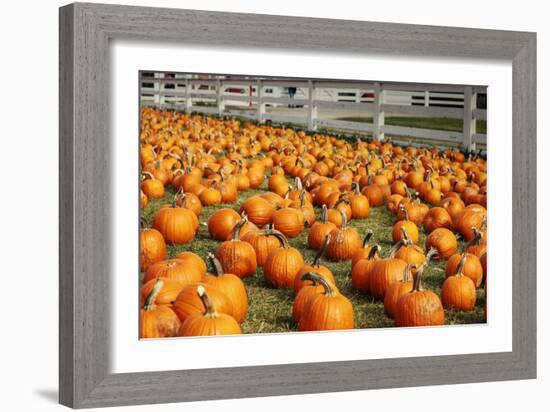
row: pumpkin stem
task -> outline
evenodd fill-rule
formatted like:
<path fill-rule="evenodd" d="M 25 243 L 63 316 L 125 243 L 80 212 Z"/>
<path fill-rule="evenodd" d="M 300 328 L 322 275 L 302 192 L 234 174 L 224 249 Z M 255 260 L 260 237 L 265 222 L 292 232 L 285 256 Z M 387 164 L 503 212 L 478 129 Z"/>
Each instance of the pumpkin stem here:
<path fill-rule="evenodd" d="M 408 211 L 407 211 L 405 206 L 402 204 L 400 204 L 400 209 L 404 215 L 405 221 L 409 221 L 409 216 Z"/>
<path fill-rule="evenodd" d="M 362 243 L 362 248 L 365 248 L 368 242 L 371 238 L 373 235 L 373 234 L 372 230 L 368 229 Z"/>
<path fill-rule="evenodd" d="M 368 256 L 367 255 L 367 260 L 372 260 L 375 256 L 380 250 L 381 249 L 379 245 L 374 245 L 370 250 Z"/>
<path fill-rule="evenodd" d="M 482 221 L 480 226 L 480 230 L 483 231 L 487 230 L 487 214 L 484 214 L 482 218 Z"/>
<path fill-rule="evenodd" d="M 473 245 L 480 245 L 482 241 L 483 237 L 483 233 L 475 227 L 473 226 L 472 225 L 471 229 L 474 233 L 474 237 L 464 245 L 464 251 L 468 250 L 469 247 Z"/>
<path fill-rule="evenodd" d="M 425 182 L 429 182 L 430 180 L 431 171 L 428 168 L 425 172 L 424 176 L 424 180 Z"/>
<path fill-rule="evenodd" d="M 146 311 L 150 311 L 154 309 L 155 307 L 155 301 L 158 295 L 162 289 L 164 285 L 164 283 L 161 278 L 157 278 L 156 282 L 153 288 L 147 297 L 145 302 L 143 308 Z"/>
<path fill-rule="evenodd" d="M 428 264 L 423 264 L 418 268 L 417 269 L 414 278 L 413 287 L 410 293 L 418 292 L 422 290 L 421 279 L 424 270 L 427 265 Z"/>
<path fill-rule="evenodd" d="M 287 190 L 283 197 L 284 199 L 288 199 L 289 197 L 290 192 L 293 190 L 293 186 L 291 185 L 289 185 Z"/>
<path fill-rule="evenodd" d="M 395 253 L 396 253 L 401 247 L 406 245 L 406 243 L 404 239 L 401 239 L 391 247 L 388 253 L 388 258 L 394 258 Z"/>
<path fill-rule="evenodd" d="M 240 240 L 240 232 L 242 228 L 248 221 L 247 215 L 243 211 L 242 218 L 234 227 L 232 231 L 232 241 L 236 241 Z"/>
<path fill-rule="evenodd" d="M 329 243 L 330 243 L 331 236 L 329 232 L 325 238 L 321 247 L 317 253 L 316 254 L 313 261 L 313 267 L 319 267 L 319 262 L 325 253 Z"/>
<path fill-rule="evenodd" d="M 140 218 L 140 228 L 143 229 L 147 228 L 147 221 L 143 216 L 141 217 Z"/>
<path fill-rule="evenodd" d="M 304 207 L 305 203 L 306 190 L 305 189 L 301 189 L 300 198 L 299 196 L 300 202 L 300 207 Z"/>
<path fill-rule="evenodd" d="M 352 185 L 352 187 L 356 195 L 357 195 L 361 194 L 360 190 L 360 186 L 359 183 L 355 182 L 353 182 Z"/>
<path fill-rule="evenodd" d="M 180 174 L 184 174 L 184 170 L 180 168 L 179 168 L 175 170 L 174 171 L 173 173 L 174 177 L 175 177 Z"/>
<path fill-rule="evenodd" d="M 347 204 L 351 203 L 348 201 L 350 200 L 345 197 L 346 196 L 343 192 L 343 194 L 341 194 L 339 198 L 336 202 L 333 207 L 335 209 L 337 208 L 339 204 L 343 203 Z"/>
<path fill-rule="evenodd" d="M 213 318 L 218 317 L 218 315 L 210 299 L 207 294 L 205 289 L 203 285 L 198 285 L 197 288 L 197 293 L 201 300 L 205 308 L 204 316 L 205 314 L 205 316 Z"/>
<path fill-rule="evenodd" d="M 404 273 L 402 282 L 404 283 L 409 282 L 412 276 L 412 270 L 417 269 L 417 268 L 416 264 L 412 263 L 409 263 L 404 270 Z"/>
<path fill-rule="evenodd" d="M 153 174 L 147 171 L 142 171 L 142 175 L 146 175 L 147 176 L 152 180 L 156 180 L 156 179 Z"/>
<path fill-rule="evenodd" d="M 277 230 L 271 230 L 269 229 L 265 231 L 265 235 L 270 235 L 274 236 L 279 240 L 281 247 L 285 248 L 285 249 L 289 248 L 289 245 L 288 240 L 285 235 L 281 232 Z"/>
<path fill-rule="evenodd" d="M 222 276 L 224 273 L 223 268 L 220 261 L 216 258 L 214 254 L 210 252 L 208 252 L 207 256 L 214 270 L 213 269 L 213 274 L 217 277 Z"/>
<path fill-rule="evenodd" d="M 301 179 L 298 177 L 296 177 L 295 180 L 295 185 L 296 189 L 301 191 L 302 189 L 303 191 L 303 187 Z"/>
<path fill-rule="evenodd" d="M 328 223 L 328 219 L 327 212 L 328 212 L 327 207 L 324 203 L 322 206 L 321 216 L 321 220 L 323 224 L 324 224 Z"/>
<path fill-rule="evenodd" d="M 439 254 L 437 249 L 436 248 L 432 246 L 428 251 L 426 254 L 426 258 L 425 263 L 426 264 L 434 257 L 435 257 Z"/>
<path fill-rule="evenodd" d="M 171 207 L 176 207 L 177 203 L 177 201 L 180 197 L 182 200 L 182 204 L 181 202 L 182 207 L 185 207 L 186 194 L 183 189 L 183 187 L 180 187 L 176 193 L 173 200 L 173 206 Z"/>
<path fill-rule="evenodd" d="M 459 262 L 458 266 L 456 270 L 455 276 L 462 276 L 468 253 L 463 253 L 463 254 Z"/>
<path fill-rule="evenodd" d="M 341 216 L 342 220 L 342 224 L 341 228 L 344 229 L 346 228 L 348 223 L 347 219 L 347 215 L 346 214 L 342 209 L 338 209 L 339 212 Z"/>
<path fill-rule="evenodd" d="M 403 237 L 404 243 L 405 245 L 410 246 L 413 244 L 413 243 L 406 230 L 404 227 L 400 227 L 400 230 Z"/>
<path fill-rule="evenodd" d="M 306 272 L 301 278 L 302 282 L 307 280 L 311 281 L 315 284 L 321 284 L 324 290 L 323 294 L 327 296 L 335 296 L 336 292 L 333 286 L 323 277 L 319 274 L 315 272 Z"/>

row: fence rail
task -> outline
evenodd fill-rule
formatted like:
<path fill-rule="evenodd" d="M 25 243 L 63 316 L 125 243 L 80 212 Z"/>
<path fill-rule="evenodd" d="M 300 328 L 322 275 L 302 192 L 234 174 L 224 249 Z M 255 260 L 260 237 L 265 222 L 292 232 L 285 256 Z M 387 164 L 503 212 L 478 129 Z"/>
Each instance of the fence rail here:
<path fill-rule="evenodd" d="M 384 139 L 385 135 L 457 143 L 467 150 L 474 150 L 477 144 L 486 144 L 486 135 L 477 132 L 477 121 L 487 119 L 486 109 L 478 107 L 477 102 L 479 93 L 486 94 L 486 88 L 481 86 L 345 81 L 274 79 L 236 79 L 232 78 L 202 79 L 183 77 L 168 78 L 165 73 L 154 73 L 148 76 L 142 73 L 140 80 L 141 104 L 162 108 L 221 115 L 242 116 L 262 123 L 266 121 L 289 123 L 301 125 L 313 131 L 319 128 L 371 134 L 378 139 Z M 386 114 L 394 116 L 411 116 L 462 119 L 462 132 L 456 132 L 413 127 L 385 125 Z M 372 123 L 342 120 L 320 116 L 319 109 L 331 113 L 353 113 L 353 117 L 373 117 Z M 289 95 L 288 88 L 293 88 L 296 92 L 294 96 Z M 268 111 L 268 107 L 283 110 L 279 113 L 272 109 Z M 285 110 L 289 107 L 302 110 Z"/>

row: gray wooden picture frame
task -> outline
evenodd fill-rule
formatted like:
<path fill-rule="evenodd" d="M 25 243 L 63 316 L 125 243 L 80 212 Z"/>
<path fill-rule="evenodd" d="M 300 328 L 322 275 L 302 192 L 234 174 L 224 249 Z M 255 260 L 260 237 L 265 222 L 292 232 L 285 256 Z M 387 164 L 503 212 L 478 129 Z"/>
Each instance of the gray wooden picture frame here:
<path fill-rule="evenodd" d="M 76 3 L 60 8 L 60 274 L 59 397 L 62 404 L 75 408 L 268 396 L 536 378 L 536 33 L 349 21 L 309 18 Z M 109 43 L 110 39 L 130 39 L 180 42 L 188 44 L 324 51 L 334 53 L 372 53 L 460 58 L 488 58 L 509 61 L 513 64 L 513 222 L 513 348 L 511 352 L 388 359 L 120 374 L 109 374 L 108 316 L 109 222 Z"/>

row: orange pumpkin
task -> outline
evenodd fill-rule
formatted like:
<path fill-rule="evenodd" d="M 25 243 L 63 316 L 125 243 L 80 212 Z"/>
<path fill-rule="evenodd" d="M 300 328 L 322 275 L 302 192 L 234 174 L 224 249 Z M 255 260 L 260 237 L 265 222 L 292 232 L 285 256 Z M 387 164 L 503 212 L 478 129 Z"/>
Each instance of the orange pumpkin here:
<path fill-rule="evenodd" d="M 255 275 L 257 267 L 257 262 L 254 248 L 247 242 L 240 240 L 239 234 L 241 229 L 248 221 L 244 218 L 233 228 L 231 240 L 222 243 L 218 248 L 216 252 L 216 256 L 221 263 L 225 272 L 234 274 L 241 278 Z"/>
<path fill-rule="evenodd" d="M 241 212 L 245 211 L 250 221 L 255 224 L 259 227 L 263 227 L 271 222 L 272 216 L 275 211 L 274 206 L 267 200 L 259 196 L 253 196 L 246 200 L 242 205 L 240 210 Z"/>
<path fill-rule="evenodd" d="M 149 294 L 140 312 L 140 338 L 156 338 L 176 336 L 180 326 L 180 321 L 170 306 L 156 304 L 156 299 L 164 284 L 162 280 L 158 279 L 152 291 Z"/>
<path fill-rule="evenodd" d="M 326 205 L 323 205 L 320 219 L 315 222 L 311 227 L 309 231 L 308 238 L 308 244 L 309 248 L 316 250 L 320 249 L 322 246 L 327 234 L 337 227 L 334 223 L 328 221 L 327 209 Z"/>
<path fill-rule="evenodd" d="M 426 239 L 425 246 L 428 251 L 433 246 L 438 252 L 437 258 L 443 259 L 447 259 L 453 255 L 457 251 L 458 245 L 456 238 L 453 232 L 448 229 L 444 228 L 437 228 L 428 235 Z"/>
<path fill-rule="evenodd" d="M 347 219 L 344 212 L 340 211 L 342 218 L 342 227 L 333 229 L 330 233 L 331 240 L 327 248 L 327 256 L 336 261 L 351 259 L 361 246 L 361 239 L 359 234 L 355 228 L 347 225 Z"/>
<path fill-rule="evenodd" d="M 213 304 L 217 311 L 232 316 L 233 314 L 233 310 L 232 303 L 224 293 L 216 288 L 210 285 L 202 283 L 195 283 L 186 286 L 182 289 L 175 300 L 172 305 L 174 311 L 177 315 L 180 321 L 184 322 L 190 315 L 204 313 L 204 305 L 197 292 L 197 288 L 199 285 L 203 286 Z"/>
<path fill-rule="evenodd" d="M 205 310 L 203 311 L 189 315 L 181 325 L 179 332 L 179 336 L 202 336 L 225 335 L 240 334 L 241 330 L 239 325 L 235 319 L 226 313 L 221 313 L 217 311 L 215 306 L 204 286 L 200 285 L 196 287 L 196 292 L 200 299 Z"/>
<path fill-rule="evenodd" d="M 369 253 L 366 258 L 360 259 L 352 268 L 352 287 L 360 292 L 365 293 L 369 293 L 370 281 L 369 279 L 371 271 L 373 267 L 376 262 L 377 258 L 376 256 L 380 249 L 380 248 L 377 244 L 370 249 Z"/>
<path fill-rule="evenodd" d="M 394 313 L 395 322 L 396 326 L 404 327 L 417 326 L 436 326 L 445 324 L 445 315 L 443 306 L 439 297 L 433 291 L 425 290 L 421 287 L 421 283 L 422 271 L 417 271 L 415 277 L 412 291 L 404 294 L 397 300 Z"/>
<path fill-rule="evenodd" d="M 409 216 L 405 206 L 400 205 L 400 209 L 404 216 L 404 220 L 400 220 L 395 223 L 392 229 L 392 239 L 394 243 L 398 242 L 404 239 L 404 233 L 414 244 L 418 243 L 419 237 L 419 233 L 417 225 L 413 222 L 409 220 Z"/>
<path fill-rule="evenodd" d="M 471 279 L 476 287 L 480 287 L 483 279 L 483 269 L 480 261 L 478 257 L 470 253 L 465 252 L 461 255 L 455 254 L 448 259 L 445 270 L 445 276 L 448 277 L 453 276 L 459 272 L 459 267 L 461 274 Z"/>
<path fill-rule="evenodd" d="M 140 232 L 140 270 L 145 271 L 154 263 L 164 260 L 167 256 L 166 245 L 161 233 L 157 230 L 152 228 L 147 228 L 143 227 Z"/>
<path fill-rule="evenodd" d="M 368 277 L 369 285 L 368 287 L 369 293 L 372 297 L 378 300 L 382 300 L 389 286 L 394 282 L 401 281 L 407 264 L 404 260 L 393 258 L 387 258 L 385 259 L 375 260 Z"/>
<path fill-rule="evenodd" d="M 363 239 L 361 247 L 352 257 L 352 269 L 358 261 L 362 259 L 367 257 L 369 255 L 371 248 L 368 244 L 368 243 L 374 233 L 370 230 L 368 230 L 365 235 Z"/>
<path fill-rule="evenodd" d="M 208 232 L 214 239 L 219 240 L 227 240 L 236 224 L 241 220 L 241 216 L 235 210 L 227 208 L 223 208 L 216 211 L 212 214 L 208 220 L 207 224 Z"/>
<path fill-rule="evenodd" d="M 403 278 L 399 281 L 392 283 L 388 288 L 385 294 L 383 304 L 384 302 L 384 310 L 388 317 L 394 319 L 397 302 L 400 297 L 407 293 L 411 292 L 413 288 L 412 270 L 416 270 L 417 266 L 414 264 L 408 264 L 404 271 Z"/>
<path fill-rule="evenodd" d="M 423 224 L 426 233 L 430 233 L 434 230 L 438 228 L 451 228 L 452 222 L 451 217 L 445 208 L 441 207 L 434 207 L 429 210 L 424 219 Z"/>
<path fill-rule="evenodd" d="M 152 264 L 145 273 L 143 281 L 144 283 L 156 278 L 168 278 L 176 281 L 184 285 L 186 285 L 200 281 L 203 275 L 201 268 L 192 263 L 177 259 L 168 259 Z"/>
<path fill-rule="evenodd" d="M 264 266 L 264 275 L 266 280 L 274 286 L 285 288 L 290 288 L 294 286 L 295 277 L 304 265 L 303 255 L 298 250 L 290 246 L 286 237 L 280 231 L 274 230 L 267 233 L 276 236 L 280 243 L 281 247 L 273 250 L 269 254 Z"/>
<path fill-rule="evenodd" d="M 175 200 L 171 206 L 161 207 L 156 213 L 153 218 L 153 222 L 152 226 L 160 232 L 164 238 L 166 242 L 173 244 L 174 243 L 188 243 L 194 239 L 199 227 L 199 222 L 197 216 L 190 210 L 176 205 L 176 201 Z"/>
<path fill-rule="evenodd" d="M 211 263 L 213 270 L 211 274 L 206 274 L 202 280 L 203 283 L 211 286 L 224 293 L 230 302 L 233 308 L 233 316 L 237 322 L 242 323 L 246 315 L 248 308 L 248 299 L 245 287 L 241 279 L 236 275 L 229 273 L 225 273 L 220 262 L 212 253 L 208 253 L 208 257 Z"/>
<path fill-rule="evenodd" d="M 292 208 L 287 207 L 278 210 L 274 212 L 272 218 L 275 229 L 281 232 L 287 237 L 292 238 L 297 236 L 304 231 L 305 218 L 302 212 Z"/>
<path fill-rule="evenodd" d="M 461 311 L 469 311 L 474 309 L 476 301 L 476 286 L 471 278 L 467 276 L 465 276 L 463 272 L 468 258 L 467 254 L 463 254 L 454 273 L 446 278 L 441 289 L 441 298 L 443 305 L 446 309 L 453 309 Z"/>
<path fill-rule="evenodd" d="M 298 325 L 300 331 L 342 330 L 354 328 L 354 313 L 352 304 L 345 296 L 341 295 L 337 289 L 321 276 L 317 276 L 312 271 L 307 274 L 313 278 L 324 288 L 323 293 L 315 295 L 308 299 L 299 320 Z"/>

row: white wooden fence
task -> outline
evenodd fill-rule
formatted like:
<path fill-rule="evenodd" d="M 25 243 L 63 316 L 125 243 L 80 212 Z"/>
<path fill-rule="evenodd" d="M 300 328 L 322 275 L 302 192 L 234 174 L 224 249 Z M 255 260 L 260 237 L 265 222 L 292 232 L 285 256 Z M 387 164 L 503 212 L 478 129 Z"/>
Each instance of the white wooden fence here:
<path fill-rule="evenodd" d="M 379 140 L 387 136 L 397 136 L 436 141 L 457 143 L 467 150 L 474 150 L 477 143 L 486 145 L 486 135 L 478 133 L 476 129 L 477 120 L 486 120 L 486 110 L 477 108 L 477 93 L 486 93 L 486 87 L 453 85 L 311 80 L 230 78 L 213 78 L 199 79 L 189 75 L 173 75 L 169 77 L 164 73 L 152 73 L 152 77 L 142 73 L 140 81 L 141 105 L 224 116 L 238 115 L 262 123 L 267 121 L 298 124 L 315 131 L 320 128 L 371 134 Z M 386 125 L 384 116 L 388 113 L 394 116 L 432 117 L 462 119 L 463 131 L 459 132 Z M 356 117 L 360 114 L 365 117 L 372 116 L 373 123 L 319 117 L 319 110 L 326 112 L 349 113 Z M 286 91 L 288 87 L 295 87 L 297 92 L 292 99 Z M 268 106 L 286 109 L 266 111 Z M 285 110 L 289 107 L 302 107 L 302 110 Z"/>

